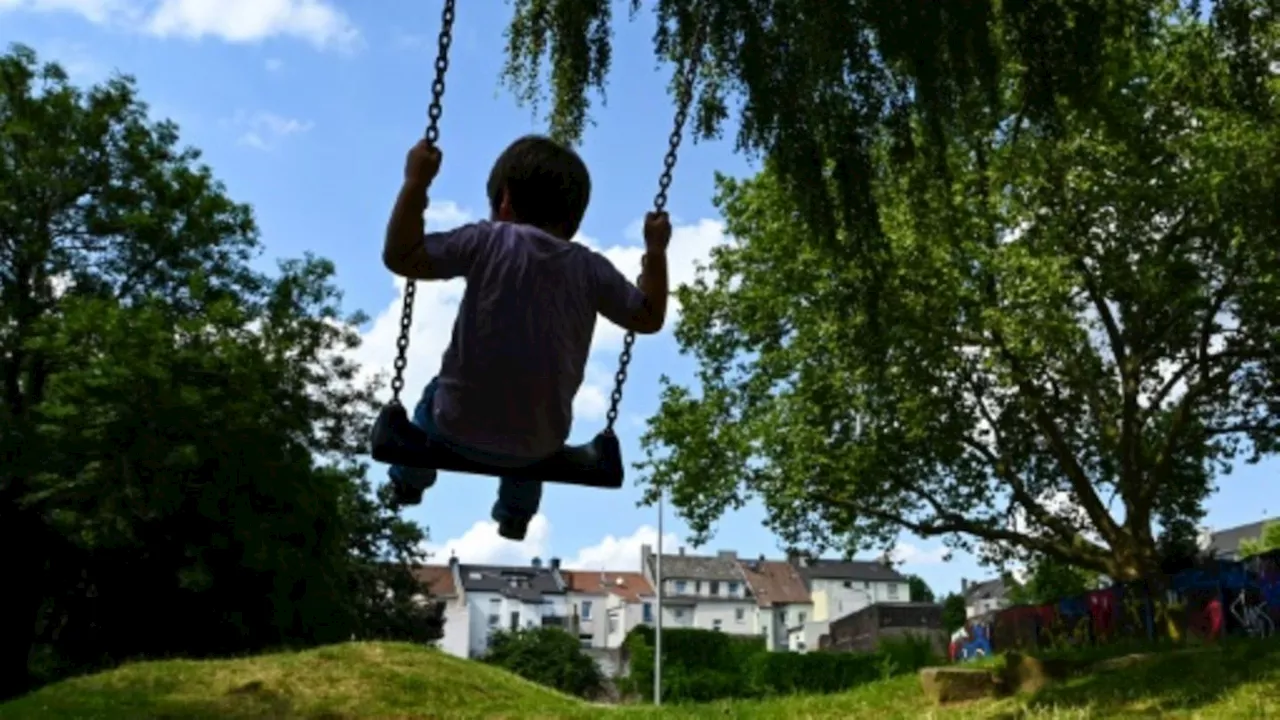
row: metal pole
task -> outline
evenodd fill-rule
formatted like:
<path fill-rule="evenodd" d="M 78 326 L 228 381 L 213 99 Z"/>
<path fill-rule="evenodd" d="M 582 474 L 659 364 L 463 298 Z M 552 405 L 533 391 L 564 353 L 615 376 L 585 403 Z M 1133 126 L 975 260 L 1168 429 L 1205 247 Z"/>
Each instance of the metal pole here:
<path fill-rule="evenodd" d="M 655 705 L 661 705 L 662 699 L 662 639 L 663 617 L 663 575 L 662 568 L 663 546 L 663 518 L 664 512 L 663 499 L 666 492 L 662 491 L 659 496 L 658 503 L 657 536 L 657 556 L 655 566 L 657 612 L 655 620 L 655 638 L 654 681 L 653 696 Z"/>

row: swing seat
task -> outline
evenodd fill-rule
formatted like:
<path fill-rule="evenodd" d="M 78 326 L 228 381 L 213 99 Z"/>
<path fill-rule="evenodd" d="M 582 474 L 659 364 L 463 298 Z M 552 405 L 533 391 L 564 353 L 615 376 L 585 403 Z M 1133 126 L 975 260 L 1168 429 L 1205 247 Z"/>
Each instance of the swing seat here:
<path fill-rule="evenodd" d="M 557 453 L 535 464 L 517 469 L 497 467 L 474 461 L 460 455 L 447 446 L 434 441 L 423 431 L 411 422 L 403 405 L 392 401 L 381 410 L 371 432 L 371 455 L 379 462 L 410 467 L 563 484 L 605 489 L 619 489 L 623 486 L 624 476 L 619 440 L 613 432 L 602 432 L 589 443 L 576 446 L 566 445 Z"/>

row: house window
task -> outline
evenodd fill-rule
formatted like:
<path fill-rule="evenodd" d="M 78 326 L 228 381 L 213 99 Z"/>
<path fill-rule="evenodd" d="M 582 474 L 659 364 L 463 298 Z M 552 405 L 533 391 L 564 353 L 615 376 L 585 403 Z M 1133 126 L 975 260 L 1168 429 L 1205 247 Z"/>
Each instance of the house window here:
<path fill-rule="evenodd" d="M 843 587 L 847 589 L 852 589 L 853 585 L 852 581 L 845 581 L 842 583 Z"/>
<path fill-rule="evenodd" d="M 585 648 L 592 648 L 592 636 L 588 635 L 581 635 L 579 638 L 580 647 Z"/>
<path fill-rule="evenodd" d="M 687 582 L 683 580 L 678 580 L 674 582 L 675 588 L 675 592 L 678 594 L 685 594 L 687 591 Z"/>
<path fill-rule="evenodd" d="M 611 615 L 607 618 L 608 626 L 608 633 L 610 634 L 615 633 L 618 627 L 618 623 L 617 618 Z"/>
<path fill-rule="evenodd" d="M 742 622 L 745 617 L 745 610 L 742 608 L 737 608 L 735 611 L 735 620 L 738 622 Z"/>
<path fill-rule="evenodd" d="M 673 614 L 676 619 L 684 619 L 684 609 L 676 609 Z"/>
<path fill-rule="evenodd" d="M 798 612 L 798 624 L 804 624 L 806 621 L 806 612 Z"/>
<path fill-rule="evenodd" d="M 651 603 L 645 602 L 642 606 L 642 612 L 643 622 L 648 623 L 653 622 L 653 608 Z"/>
<path fill-rule="evenodd" d="M 592 601 L 583 601 L 581 604 L 581 618 L 584 620 L 591 620 L 592 606 Z"/>
<path fill-rule="evenodd" d="M 709 581 L 709 594 L 712 596 L 719 596 L 719 581 Z"/>
<path fill-rule="evenodd" d="M 730 596 L 737 596 L 739 592 L 739 584 L 736 582 L 729 582 L 727 586 L 727 594 Z"/>
<path fill-rule="evenodd" d="M 722 620 L 718 619 L 713 620 L 713 625 L 712 629 L 717 632 L 722 631 Z"/>
<path fill-rule="evenodd" d="M 499 623 L 501 617 L 497 614 L 490 614 L 488 617 L 488 625 L 491 627 L 496 627 Z"/>
<path fill-rule="evenodd" d="M 510 614 L 510 628 L 513 632 L 519 629 L 520 612 L 516 611 L 512 611 Z"/>
<path fill-rule="evenodd" d="M 889 592 L 887 593 L 889 600 L 897 600 L 899 596 L 899 588 L 898 584 L 894 583 L 889 583 L 887 587 Z"/>

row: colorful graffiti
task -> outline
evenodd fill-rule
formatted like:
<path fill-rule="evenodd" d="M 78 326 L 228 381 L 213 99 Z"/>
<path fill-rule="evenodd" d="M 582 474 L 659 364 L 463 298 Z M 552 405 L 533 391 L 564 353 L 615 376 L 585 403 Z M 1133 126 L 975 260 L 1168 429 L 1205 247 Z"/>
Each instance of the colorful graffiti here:
<path fill-rule="evenodd" d="M 1280 622 L 1280 551 L 1238 561 L 1217 561 L 1173 575 L 1147 581 L 1123 583 L 1045 605 L 1010 607 L 961 630 L 953 640 L 953 658 L 962 660 L 1008 649 L 1056 649 L 1134 640 L 1183 642 L 1191 640 L 1212 642 L 1225 636 L 1273 637 Z"/>

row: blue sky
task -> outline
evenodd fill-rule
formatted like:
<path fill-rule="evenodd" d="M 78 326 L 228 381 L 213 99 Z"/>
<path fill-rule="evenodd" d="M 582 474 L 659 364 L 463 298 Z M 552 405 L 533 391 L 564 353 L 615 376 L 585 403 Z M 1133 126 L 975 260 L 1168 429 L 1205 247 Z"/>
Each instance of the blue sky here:
<path fill-rule="evenodd" d="M 310 251 L 334 260 L 349 309 L 363 309 L 371 318 L 359 357 L 371 373 L 390 369 L 400 288 L 380 264 L 381 233 L 400 180 L 404 153 L 424 129 L 440 2 L 321 0 L 0 0 L 0 41 L 30 44 L 46 59 L 60 60 L 80 84 L 101 80 L 115 69 L 134 75 L 154 114 L 178 121 L 185 142 L 198 147 L 235 199 L 254 205 L 267 251 L 264 263 Z M 420 506 L 406 513 L 430 529 L 433 550 L 471 562 L 521 562 L 533 556 L 565 558 L 565 563 L 633 570 L 641 543 L 656 539 L 654 509 L 637 507 L 638 489 L 611 492 L 552 486 L 545 495 L 542 514 L 524 545 L 500 541 L 487 517 L 497 484 L 490 478 L 446 475 Z M 598 110 L 581 152 L 594 173 L 593 199 L 580 238 L 605 252 L 631 276 L 637 272 L 640 247 L 635 225 L 652 202 L 673 112 L 666 92 L 669 70 L 658 66 L 651 52 L 652 18 L 644 12 L 636 22 L 619 26 L 608 106 Z M 445 162 L 433 191 L 429 223 L 440 228 L 485 214 L 484 182 L 493 159 L 515 136 L 544 129 L 528 108 L 519 108 L 498 82 L 509 5 L 498 0 L 460 2 L 441 136 Z M 747 175 L 753 167 L 724 140 L 702 145 L 684 145 L 669 206 L 677 225 L 671 251 L 673 281 L 687 280 L 721 236 L 722 225 L 711 203 L 714 172 Z M 636 459 L 642 422 L 656 409 L 659 374 L 689 379 L 691 362 L 679 356 L 669 331 L 638 341 L 620 423 L 626 458 Z M 456 283 L 420 285 L 407 388 L 415 392 L 437 368 L 462 288 Z M 601 327 L 578 403 L 575 439 L 588 438 L 599 429 L 622 335 Z M 1261 490 L 1274 475 L 1275 464 L 1238 471 L 1210 501 L 1210 524 L 1225 527 L 1262 518 Z M 940 543 L 904 536 L 898 551 L 907 571 L 920 573 L 938 592 L 958 589 L 960 579 L 988 575 L 967 555 L 943 563 Z M 765 513 L 755 504 L 725 519 L 707 550 L 736 549 L 743 555 L 778 554 L 777 541 L 760 525 Z M 677 545 L 683 529 L 668 511 L 666 541 Z"/>

